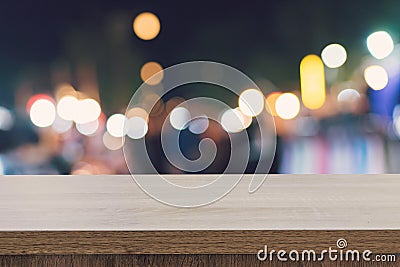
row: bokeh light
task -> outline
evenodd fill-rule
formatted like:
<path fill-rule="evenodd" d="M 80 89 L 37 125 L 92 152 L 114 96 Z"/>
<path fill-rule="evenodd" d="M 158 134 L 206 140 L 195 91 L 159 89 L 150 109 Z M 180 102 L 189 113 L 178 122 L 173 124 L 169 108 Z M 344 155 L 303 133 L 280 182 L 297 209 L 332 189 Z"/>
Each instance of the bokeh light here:
<path fill-rule="evenodd" d="M 200 134 L 204 133 L 207 129 L 209 125 L 209 121 L 207 117 L 205 116 L 200 116 L 192 120 L 191 121 L 189 125 L 189 131 L 193 133 L 194 134 Z"/>
<path fill-rule="evenodd" d="M 124 125 L 126 118 L 123 114 L 113 114 L 113 115 L 109 117 L 106 123 L 106 128 L 107 130 L 110 134 L 111 135 L 115 137 L 123 137 L 124 135 Z"/>
<path fill-rule="evenodd" d="M 390 55 L 394 48 L 394 44 L 392 38 L 387 32 L 383 31 L 377 31 L 379 32 L 375 32 L 368 36 L 367 41 L 367 45 L 368 49 L 372 56 L 378 59 L 382 59 Z"/>
<path fill-rule="evenodd" d="M 68 132 L 72 127 L 73 123 L 71 120 L 65 120 L 60 117 L 61 116 L 56 116 L 54 123 L 52 124 L 52 128 L 55 132 L 60 134 Z"/>
<path fill-rule="evenodd" d="M 395 119 L 397 120 L 394 120 L 393 124 L 396 136 L 400 138 L 400 119 Z"/>
<path fill-rule="evenodd" d="M 244 128 L 244 118 L 242 112 L 238 109 L 229 109 L 225 111 L 224 112 L 221 117 L 221 124 L 225 131 L 232 133 L 236 133 L 242 131 Z"/>
<path fill-rule="evenodd" d="M 14 119 L 12 114 L 7 108 L 0 106 L 0 130 L 7 131 L 11 129 L 13 127 L 14 123 Z"/>
<path fill-rule="evenodd" d="M 300 103 L 298 97 L 292 93 L 284 93 L 280 95 L 276 101 L 276 111 L 279 117 L 286 120 L 292 119 L 296 117 L 299 113 L 300 109 Z"/>
<path fill-rule="evenodd" d="M 59 117 L 65 120 L 74 120 L 76 114 L 75 114 L 78 103 L 78 100 L 73 96 L 65 96 L 61 98 L 57 104 L 57 112 Z"/>
<path fill-rule="evenodd" d="M 115 137 L 109 134 L 109 132 L 105 131 L 107 132 L 104 132 L 102 140 L 105 147 L 110 150 L 116 150 L 121 149 L 124 143 L 124 139 L 121 137 Z"/>
<path fill-rule="evenodd" d="M 385 69 L 381 66 L 377 65 L 371 65 L 373 66 L 368 66 L 364 71 L 364 78 L 369 87 L 370 87 L 374 90 L 381 90 L 385 88 L 388 83 L 389 78 L 387 73 Z"/>
<path fill-rule="evenodd" d="M 249 116 L 245 114 L 241 111 L 239 107 L 238 107 L 234 109 L 241 113 L 243 119 L 242 124 L 242 129 L 246 129 L 247 128 L 251 125 L 253 118 L 252 116 Z"/>
<path fill-rule="evenodd" d="M 95 134 L 99 128 L 99 120 L 97 119 L 95 120 L 90 122 L 84 123 L 78 123 L 76 124 L 76 128 L 78 131 L 80 133 L 87 136 L 90 136 Z"/>
<path fill-rule="evenodd" d="M 83 124 L 94 121 L 98 119 L 101 113 L 101 108 L 99 104 L 96 100 L 88 98 L 88 99 L 79 100 L 76 104 L 76 108 L 74 120 L 77 123 Z"/>
<path fill-rule="evenodd" d="M 326 98 L 324 67 L 323 63 L 320 57 L 316 55 L 306 55 L 302 60 L 300 64 L 300 72 L 301 94 L 302 100 L 305 106 L 310 109 L 317 109 L 323 106 L 325 102 Z"/>
<path fill-rule="evenodd" d="M 321 53 L 321 57 L 325 65 L 330 68 L 337 68 L 341 66 L 346 62 L 347 58 L 347 53 L 345 49 L 342 45 L 338 44 L 329 44 L 323 49 Z"/>
<path fill-rule="evenodd" d="M 360 95 L 358 91 L 354 89 L 350 88 L 346 89 L 345 89 L 341 91 L 340 91 L 337 97 L 338 102 L 353 102 L 360 98 Z"/>
<path fill-rule="evenodd" d="M 56 116 L 56 109 L 52 101 L 45 99 L 42 98 L 35 101 L 30 108 L 30 118 L 33 124 L 39 127 L 47 127 L 53 124 L 54 121 Z"/>
<path fill-rule="evenodd" d="M 134 139 L 138 139 L 142 138 L 147 134 L 148 130 L 148 125 L 146 120 L 141 117 L 137 117 L 136 116 L 129 118 L 126 122 L 126 133 L 130 138 Z"/>
<path fill-rule="evenodd" d="M 191 117 L 190 113 L 186 108 L 182 107 L 175 107 L 170 114 L 170 122 L 173 127 L 178 130 L 182 130 L 186 128 L 188 125 L 189 120 L 190 122 Z"/>
<path fill-rule="evenodd" d="M 155 85 L 159 84 L 162 80 L 164 75 L 162 66 L 159 63 L 151 61 L 144 64 L 141 69 L 140 74 L 141 79 L 145 82 L 150 85 Z M 158 74 L 151 79 L 150 79 L 154 74 Z"/>
<path fill-rule="evenodd" d="M 400 138 L 400 104 L 398 104 L 394 107 L 392 115 L 393 123 L 394 132 L 397 137 Z"/>
<path fill-rule="evenodd" d="M 266 98 L 266 105 L 265 105 L 267 112 L 274 116 L 277 116 L 276 110 L 276 106 L 275 108 L 277 98 L 283 93 L 279 92 L 271 92 Z"/>
<path fill-rule="evenodd" d="M 140 14 L 134 19 L 133 26 L 133 28 L 135 33 L 140 39 L 145 40 L 151 40 L 153 39 L 159 34 L 160 30 L 160 22 L 158 18 L 155 14 L 149 12 L 145 12 Z"/>
<path fill-rule="evenodd" d="M 134 117 L 134 116 L 143 118 L 147 123 L 148 121 L 149 114 L 148 114 L 145 109 L 138 107 L 134 107 L 130 109 L 126 112 L 126 117 L 129 118 Z"/>
<path fill-rule="evenodd" d="M 54 99 L 48 95 L 46 94 L 37 94 L 32 96 L 31 96 L 27 102 L 26 107 L 26 111 L 28 115 L 30 114 L 30 110 L 32 106 L 36 101 L 41 99 L 45 99 L 53 103 L 54 103 Z"/>
<path fill-rule="evenodd" d="M 261 91 L 260 91 L 256 89 L 247 89 L 240 94 L 238 103 L 240 109 L 242 113 L 248 116 L 256 116 L 260 114 L 264 108 L 265 100 L 264 96 Z"/>

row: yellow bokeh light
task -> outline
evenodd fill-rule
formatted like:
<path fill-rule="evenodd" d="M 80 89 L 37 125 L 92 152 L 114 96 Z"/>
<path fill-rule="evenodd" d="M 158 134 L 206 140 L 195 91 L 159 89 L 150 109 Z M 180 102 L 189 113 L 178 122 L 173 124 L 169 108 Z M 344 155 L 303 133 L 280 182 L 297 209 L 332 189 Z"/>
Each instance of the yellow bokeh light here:
<path fill-rule="evenodd" d="M 317 109 L 323 106 L 326 98 L 325 80 L 324 67 L 323 63 L 320 57 L 316 55 L 308 55 L 303 58 L 300 64 L 300 74 L 301 90 L 301 94 L 302 100 L 305 106 L 310 109 Z"/>
<path fill-rule="evenodd" d="M 142 66 L 140 73 L 141 79 L 146 83 L 150 85 L 154 85 L 159 84 L 162 80 L 164 75 L 162 66 L 159 63 L 155 62 L 148 62 Z M 153 77 L 151 76 L 156 75 Z"/>
<path fill-rule="evenodd" d="M 298 97 L 292 93 L 283 93 L 277 98 L 275 106 L 276 106 L 276 111 L 278 116 L 283 119 L 287 120 L 295 118 L 298 114 L 300 110 L 300 103 Z"/>
<path fill-rule="evenodd" d="M 276 110 L 276 106 L 275 106 L 277 98 L 283 93 L 279 92 L 271 92 L 266 98 L 266 105 L 265 105 L 267 112 L 274 116 L 277 116 Z"/>
<path fill-rule="evenodd" d="M 134 20 L 133 24 L 133 28 L 135 33 L 140 39 L 145 40 L 151 40 L 153 39 L 159 34 L 160 30 L 160 22 L 157 16 L 152 13 L 148 12 L 146 12 L 139 14 Z"/>

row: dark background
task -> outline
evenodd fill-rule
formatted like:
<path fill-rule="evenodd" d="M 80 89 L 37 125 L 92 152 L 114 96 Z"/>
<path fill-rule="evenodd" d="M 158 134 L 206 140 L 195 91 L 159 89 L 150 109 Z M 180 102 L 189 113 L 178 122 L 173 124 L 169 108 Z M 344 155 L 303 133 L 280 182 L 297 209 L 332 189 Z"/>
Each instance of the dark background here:
<path fill-rule="evenodd" d="M 368 34 L 378 29 L 399 32 L 398 14 L 400 14 L 400 2 L 395 0 L 377 1 L 328 1 L 324 0 L 280 1 L 131 1 L 125 0 L 104 1 L 3 1 L 0 5 L 0 105 L 11 105 L 16 87 L 29 83 L 35 92 L 52 89 L 51 67 L 67 64 L 72 69 L 86 62 L 95 63 L 98 73 L 100 93 L 106 110 L 111 111 L 120 105 L 126 105 L 132 93 L 141 82 L 138 74 L 141 65 L 148 60 L 156 60 L 164 66 L 169 66 L 181 62 L 195 60 L 209 60 L 222 62 L 233 66 L 243 71 L 254 79 L 267 78 L 283 90 L 298 87 L 298 63 L 304 55 L 311 53 L 319 53 L 324 46 L 333 40 L 344 45 L 348 51 L 349 56 L 345 67 L 351 72 L 352 66 L 360 65 L 360 55 L 366 52 L 365 39 Z M 161 22 L 161 32 L 157 38 L 151 41 L 140 40 L 133 34 L 132 27 L 133 18 L 142 11 L 151 11 L 159 17 Z M 76 77 L 71 77 L 72 84 Z"/>

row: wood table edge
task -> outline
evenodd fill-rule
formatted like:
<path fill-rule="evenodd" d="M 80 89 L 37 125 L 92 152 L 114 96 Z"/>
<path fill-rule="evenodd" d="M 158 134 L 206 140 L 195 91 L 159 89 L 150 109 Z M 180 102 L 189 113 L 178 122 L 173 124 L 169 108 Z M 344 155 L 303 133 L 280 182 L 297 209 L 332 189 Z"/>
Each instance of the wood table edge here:
<path fill-rule="evenodd" d="M 345 239 L 347 243 L 346 249 L 370 250 L 376 253 L 400 253 L 400 230 L 394 229 L 385 229 L 383 230 L 190 230 L 178 231 L 174 230 L 156 231 L 0 231 L 0 255 L 45 255 L 56 254 L 60 255 L 75 254 L 255 254 L 266 245 L 270 248 L 277 250 L 284 249 L 288 251 L 293 250 L 301 250 L 311 249 L 319 252 L 325 249 L 338 249 L 336 243 L 338 239 Z"/>

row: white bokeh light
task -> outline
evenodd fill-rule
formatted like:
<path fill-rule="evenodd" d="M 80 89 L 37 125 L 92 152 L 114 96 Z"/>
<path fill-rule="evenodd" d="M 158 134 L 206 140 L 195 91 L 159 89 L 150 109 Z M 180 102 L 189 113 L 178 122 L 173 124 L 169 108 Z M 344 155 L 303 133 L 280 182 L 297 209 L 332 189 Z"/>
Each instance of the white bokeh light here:
<path fill-rule="evenodd" d="M 287 120 L 295 118 L 298 114 L 300 110 L 300 103 L 298 97 L 292 93 L 283 93 L 277 98 L 275 106 L 277 114 L 280 118 Z"/>
<path fill-rule="evenodd" d="M 392 38 L 387 32 L 383 31 L 377 31 L 379 32 L 375 32 L 368 36 L 367 41 L 367 45 L 368 49 L 372 56 L 378 59 L 382 59 L 386 57 L 391 54 L 394 48 L 394 44 Z"/>
<path fill-rule="evenodd" d="M 394 131 L 397 137 L 400 138 L 400 104 L 397 104 L 394 108 L 392 116 L 393 116 L 393 123 Z"/>
<path fill-rule="evenodd" d="M 340 91 L 337 97 L 338 102 L 353 102 L 360 98 L 360 95 L 358 91 L 354 89 L 350 88 Z"/>
<path fill-rule="evenodd" d="M 76 125 L 76 129 L 82 134 L 87 136 L 94 135 L 97 131 L 99 127 L 99 121 L 97 120 L 81 124 L 77 123 Z"/>
<path fill-rule="evenodd" d="M 238 103 L 241 111 L 244 115 L 251 116 L 256 116 L 260 114 L 263 110 L 264 108 L 265 100 L 264 96 L 261 91 L 260 91 L 256 89 L 247 89 L 240 94 Z"/>
<path fill-rule="evenodd" d="M 13 127 L 14 123 L 14 119 L 12 114 L 7 108 L 3 107 L 0 106 L 0 130 L 6 131 L 11 129 Z"/>
<path fill-rule="evenodd" d="M 243 115 L 241 111 L 237 109 L 228 109 L 222 114 L 221 119 L 221 124 L 225 131 L 232 133 L 236 133 L 241 131 L 245 128 L 244 125 L 244 119 Z"/>
<path fill-rule="evenodd" d="M 321 53 L 321 57 L 325 65 L 330 68 L 337 68 L 341 66 L 346 62 L 347 58 L 347 53 L 345 49 L 342 45 L 338 44 L 329 44 L 323 49 Z"/>
<path fill-rule="evenodd" d="M 235 108 L 235 110 L 236 110 L 241 113 L 241 114 L 243 118 L 243 123 L 242 127 L 243 129 L 247 128 L 251 125 L 253 118 L 254 117 L 243 114 L 239 107 Z"/>
<path fill-rule="evenodd" d="M 146 120 L 141 117 L 134 116 L 134 117 L 129 118 L 126 122 L 126 127 L 125 125 L 126 133 L 130 138 L 134 139 L 138 139 L 143 138 L 146 134 L 148 130 L 148 125 L 146 121 Z"/>
<path fill-rule="evenodd" d="M 79 100 L 76 104 L 76 109 L 75 113 L 74 120 L 77 123 L 83 124 L 94 121 L 99 118 L 99 117 L 101 113 L 101 108 L 99 104 L 96 100 L 90 98 L 88 99 Z"/>
<path fill-rule="evenodd" d="M 65 120 L 61 118 L 59 117 L 61 116 L 56 116 L 54 123 L 53 122 L 52 127 L 55 132 L 60 134 L 65 133 L 71 129 L 73 124 L 74 123 L 70 120 Z"/>
<path fill-rule="evenodd" d="M 394 119 L 393 125 L 395 130 L 395 134 L 399 137 L 400 137 L 400 120 L 398 117 L 395 121 Z"/>
<path fill-rule="evenodd" d="M 186 108 L 182 107 L 177 107 L 172 110 L 172 111 L 169 119 L 171 124 L 174 128 L 178 130 L 182 130 L 186 128 L 188 125 L 189 120 L 190 122 L 191 117 L 190 113 Z"/>
<path fill-rule="evenodd" d="M 209 125 L 209 121 L 207 117 L 205 116 L 199 116 L 191 121 L 189 125 L 189 131 L 193 133 L 194 134 L 200 134 L 204 133 L 207 129 Z"/>
<path fill-rule="evenodd" d="M 115 137 L 120 137 L 124 136 L 124 124 L 126 119 L 125 115 L 121 114 L 113 114 L 113 115 L 109 117 L 106 124 L 106 128 L 107 130 L 110 134 L 111 135 Z"/>
<path fill-rule="evenodd" d="M 46 99 L 37 99 L 32 105 L 30 109 L 30 118 L 33 124 L 39 127 L 47 127 L 53 124 L 54 121 L 56 116 L 56 109 L 54 105 L 50 100 Z"/>
<path fill-rule="evenodd" d="M 387 71 L 381 66 L 377 65 L 373 65 L 368 67 L 364 70 L 364 78 L 369 87 L 370 87 L 374 90 L 381 90 L 385 88 L 388 83 L 389 79 Z"/>
<path fill-rule="evenodd" d="M 57 112 L 59 117 L 65 120 L 74 120 L 78 101 L 75 97 L 71 96 L 66 96 L 61 98 L 57 105 Z"/>

